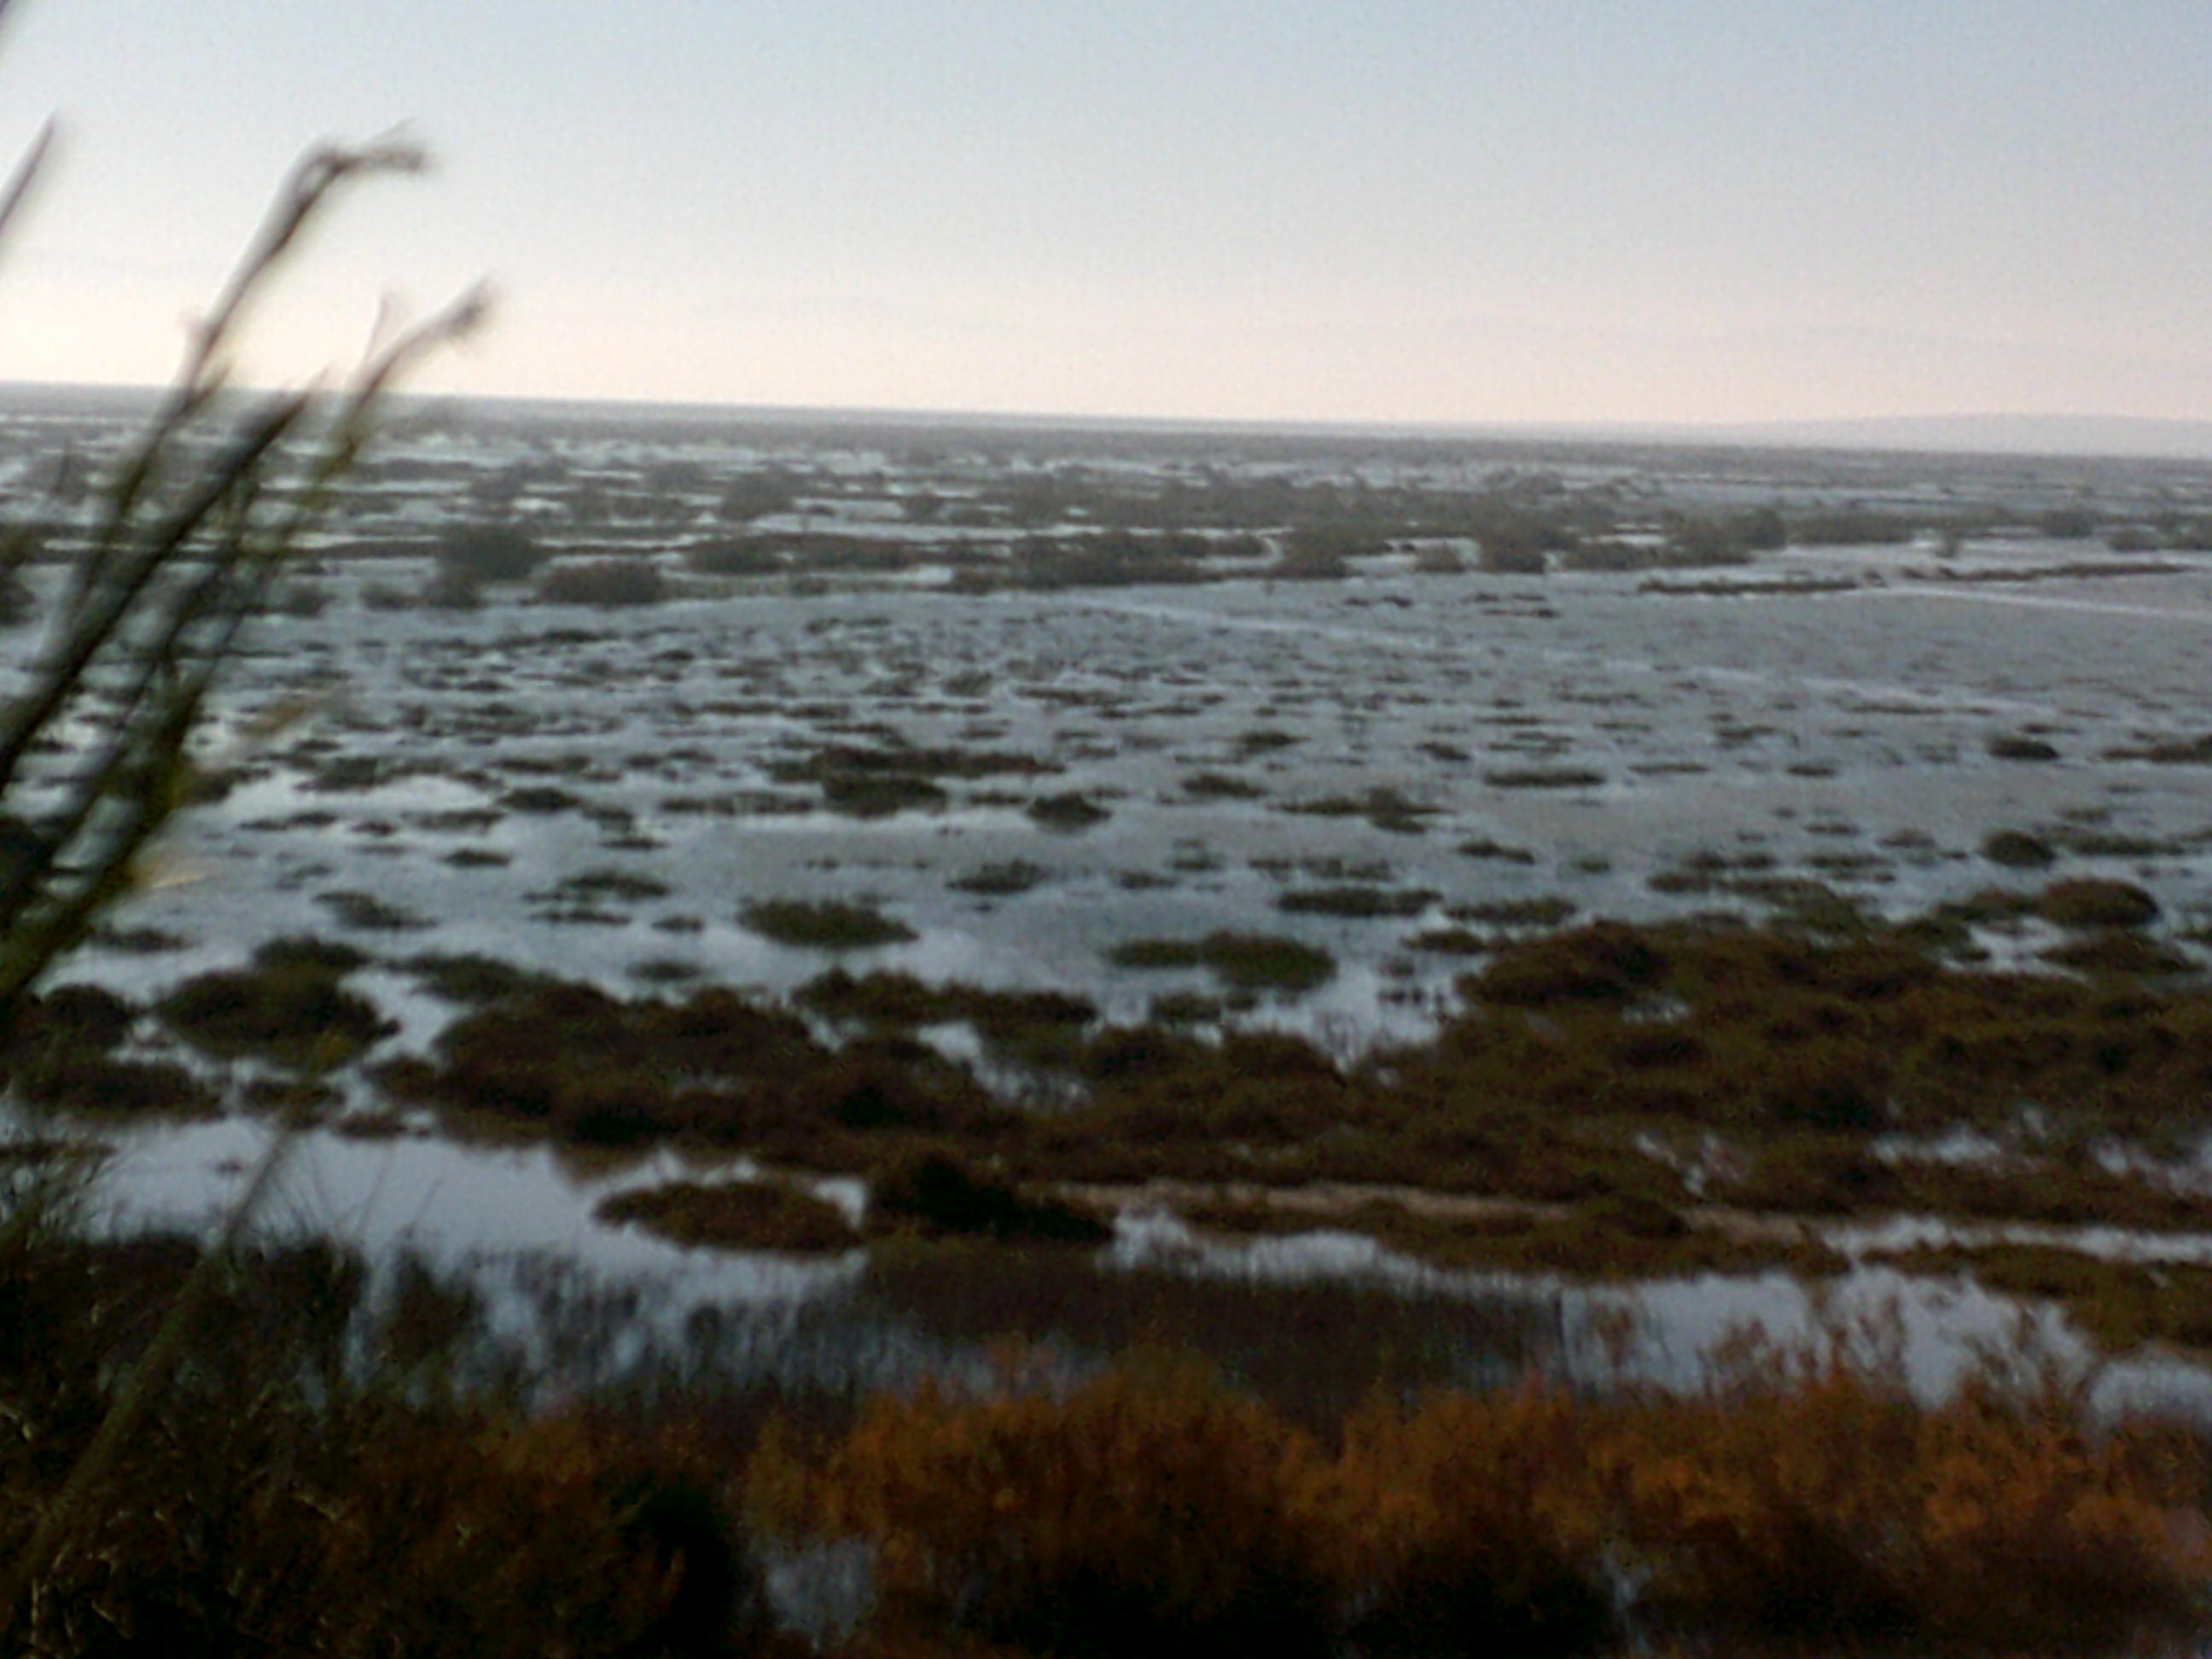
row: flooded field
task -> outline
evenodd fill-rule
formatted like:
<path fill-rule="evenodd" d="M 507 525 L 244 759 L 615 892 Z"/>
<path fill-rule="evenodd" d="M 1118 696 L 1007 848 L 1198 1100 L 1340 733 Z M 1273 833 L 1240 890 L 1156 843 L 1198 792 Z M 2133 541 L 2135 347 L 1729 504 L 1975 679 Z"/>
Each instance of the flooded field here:
<path fill-rule="evenodd" d="M 1486 973 L 1594 925 L 1776 928 L 1832 944 L 1941 918 L 1948 969 L 2186 995 L 2212 950 L 2212 470 L 2167 465 L 1563 450 L 1291 435 L 908 428 L 513 415 L 403 428 L 250 640 L 204 750 L 206 798 L 63 980 L 126 998 L 133 1062 L 167 1065 L 184 1116 L 67 1100 L 113 1149 L 97 1202 L 115 1225 L 218 1212 L 270 1131 L 247 1108 L 299 1067 L 269 1035 L 213 1037 L 252 988 L 223 976 L 317 952 L 355 1030 L 324 1126 L 294 1146 L 269 1218 L 507 1285 L 519 1331 L 563 1297 L 612 1297 L 623 1338 L 591 1351 L 710 1356 L 732 1374 L 883 1381 L 956 1364 L 1009 1331 L 1100 1352 L 1167 1334 L 1225 1354 L 1243 1375 L 1279 1362 L 1254 1333 L 1310 1332 L 1348 1393 L 1389 1354 L 1407 1376 L 1692 1376 L 1732 1328 L 1890 1321 L 1932 1387 L 1977 1344 L 2015 1336 L 2063 1356 L 2094 1345 L 2039 1296 L 2017 1332 L 1975 1260 L 1900 1254 L 1966 1237 L 1954 1206 L 1906 1194 L 1881 1212 L 1950 1212 L 1929 1231 L 1796 1201 L 1767 1133 L 1614 1121 L 1579 1152 L 1614 1174 L 1443 1182 L 1524 1205 L 1641 1200 L 1654 1169 L 1670 1217 L 1710 1205 L 1782 1217 L 1765 1259 L 1637 1273 L 1568 1253 L 1559 1272 L 1478 1262 L 1395 1219 L 1358 1218 L 1426 1184 L 1378 1164 L 1341 1205 L 1289 1196 L 1353 1167 L 1261 1177 L 1261 1202 L 1218 1164 L 1163 1200 L 1173 1165 L 1080 1158 L 990 1127 L 1072 1111 L 1145 1041 L 1217 1046 L 1280 1032 L 1347 1085 L 1382 1091 L 1463 1041 Z M 874 1155 L 710 1131 L 491 1132 L 463 1109 L 457 1025 L 534 983 L 681 1008 L 727 987 L 828 1052 L 890 1029 L 976 1112 L 939 1132 L 1030 1182 L 1088 1183 L 1111 1241 L 1072 1257 L 860 1244 L 811 1255 L 666 1242 L 599 1214 L 611 1194 L 792 1169 L 857 1222 Z M 2161 1083 L 2155 1129 L 2107 1115 L 2036 1155 L 2084 1152 L 2141 1194 L 1990 1203 L 1980 1243 L 2193 1262 L 2209 1237 L 2188 1081 Z M 2073 1103 L 2024 1086 L 1948 1121 L 1899 1107 L 1790 1129 L 1846 1131 L 1935 1166 L 2030 1150 Z M 111 428 L 94 411 L 20 417 L 8 453 L 20 492 L 58 477 Z M 2194 1344 L 2112 1342 L 2111 1388 L 2195 1395 Z M 33 598 L 61 580 L 73 519 L 47 501 Z M 26 1132 L 50 1127 L 51 1103 L 18 1100 Z"/>

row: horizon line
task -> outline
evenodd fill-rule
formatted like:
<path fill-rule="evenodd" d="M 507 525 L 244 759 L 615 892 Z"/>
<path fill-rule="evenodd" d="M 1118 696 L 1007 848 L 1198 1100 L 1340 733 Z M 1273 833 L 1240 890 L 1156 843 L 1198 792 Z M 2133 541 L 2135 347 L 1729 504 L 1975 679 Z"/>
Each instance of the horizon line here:
<path fill-rule="evenodd" d="M 2053 459 L 2212 461 L 2212 417 L 1985 410 L 1935 415 L 1891 414 L 1799 416 L 1735 421 L 1385 419 L 1366 417 L 1201 416 L 851 404 L 775 404 L 625 394 L 569 394 L 461 391 L 414 392 L 402 388 L 389 394 L 400 405 L 501 405 L 523 409 L 619 411 L 627 416 L 657 411 L 687 416 L 825 422 L 1135 432 L 1261 434 L 1298 436 L 1729 448 L 2044 456 Z M 0 379 L 0 398 L 107 396 L 151 401 L 169 389 L 167 382 L 23 380 Z M 246 396 L 285 392 L 295 387 L 242 384 L 230 389 Z M 2116 449 L 2099 447 L 2125 437 L 2136 442 Z"/>

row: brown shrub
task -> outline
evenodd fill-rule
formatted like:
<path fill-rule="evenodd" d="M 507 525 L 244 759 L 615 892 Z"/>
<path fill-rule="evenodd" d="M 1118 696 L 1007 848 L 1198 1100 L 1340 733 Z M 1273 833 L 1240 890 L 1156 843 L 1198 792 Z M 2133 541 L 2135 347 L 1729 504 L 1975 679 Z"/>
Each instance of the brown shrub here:
<path fill-rule="evenodd" d="M 1920 1408 L 1899 1388 L 1846 1367 L 1834 1366 L 1680 1404 L 1652 1403 L 1626 1415 L 1602 1463 L 1605 1478 L 1625 1498 L 1626 1527 L 1655 1571 L 1647 1595 L 1653 1613 L 1680 1628 L 1834 1644 L 1881 1642 L 2047 1652 L 2112 1649 L 2146 1632 L 2174 1633 L 2202 1619 L 2202 1549 L 2181 1542 L 2168 1505 L 2172 1493 L 2135 1472 L 2121 1451 L 2093 1443 L 2063 1401 L 2046 1395 L 2023 1400 L 1972 1385 L 1941 1408 Z"/>
<path fill-rule="evenodd" d="M 635 1223 L 674 1242 L 732 1249 L 814 1253 L 843 1250 L 860 1243 L 860 1237 L 836 1206 L 794 1187 L 770 1181 L 725 1182 L 710 1184 L 684 1181 L 621 1193 L 604 1200 L 594 1212 L 602 1220 Z"/>
<path fill-rule="evenodd" d="M 2057 1394 L 2011 1395 L 1977 1382 L 1934 1408 L 1866 1371 L 1765 1354 L 1753 1373 L 1686 1400 L 1649 1394 L 1595 1405 L 1548 1387 L 1435 1396 L 1411 1413 L 1379 1401 L 1344 1419 L 1335 1456 L 1206 1372 L 1150 1360 L 1124 1364 L 1067 1394 L 1023 1390 L 975 1400 L 927 1385 L 914 1398 L 872 1401 L 848 1438 L 811 1463 L 775 1437 L 753 1468 L 757 1510 L 787 1531 L 865 1538 L 878 1547 L 883 1632 L 906 1640 L 988 1640 L 1046 1653 L 1290 1651 L 1582 1653 L 1614 1638 L 1616 1586 L 1633 1585 L 1635 1620 L 1651 1638 L 1789 1650 L 2093 1651 L 2200 1630 L 2206 1613 L 2203 1454 L 2185 1435 L 2128 1425 L 2094 1438 Z"/>
<path fill-rule="evenodd" d="M 2130 883 L 2101 878 L 2082 878 L 2053 883 L 2043 890 L 2037 905 L 2042 917 L 2057 926 L 2073 928 L 2136 928 L 2155 921 L 2160 913 L 2157 902 L 2144 889 Z"/>
<path fill-rule="evenodd" d="M 187 981 L 161 1000 L 158 1011 L 165 1023 L 195 1047 L 218 1056 L 252 1055 L 295 1067 L 313 1068 L 348 1060 L 398 1028 L 366 999 L 341 987 L 340 974 L 315 961 L 279 957 L 245 970 L 209 972 Z"/>
<path fill-rule="evenodd" d="M 584 605 L 602 607 L 636 606 L 659 604 L 666 598 L 666 583 L 657 567 L 641 558 L 606 559 L 558 565 L 547 571 L 538 582 L 536 596 L 541 603 Z"/>
<path fill-rule="evenodd" d="M 756 1497 L 786 1522 L 833 1535 L 860 1535 L 876 1545 L 881 1618 L 916 1635 L 982 1638 L 1034 1652 L 1115 1659 L 1136 1653 L 1193 1656 L 1243 1652 L 1320 1657 L 1329 1650 L 1328 1598 L 1289 1496 L 1314 1448 L 1272 1413 L 1188 1363 L 1141 1362 L 1117 1368 L 1062 1399 L 1024 1392 L 975 1401 L 927 1383 L 911 1398 L 877 1398 L 821 1468 L 808 1470 L 770 1444 L 757 1461 Z"/>
<path fill-rule="evenodd" d="M 1527 1656 L 1578 1654 L 1603 1646 L 1614 1632 L 1612 1599 L 1597 1571 L 1603 1520 L 1594 1494 L 1580 1489 L 1589 1462 L 1590 1417 L 1560 1392 L 1532 1386 L 1505 1394 L 1439 1395 L 1410 1415 L 1379 1401 L 1346 1420 L 1339 1460 L 1304 1489 L 1307 1512 L 1346 1632 L 1360 1651 L 1392 1656 L 1477 1651 Z"/>
<path fill-rule="evenodd" d="M 1669 959 L 1647 932 L 1617 923 L 1601 922 L 1546 938 L 1516 944 L 1501 953 L 1470 982 L 1471 992 L 1488 1002 L 1520 1006 L 1540 1006 L 1559 1002 L 1618 1002 L 1650 990 L 1662 979 Z"/>

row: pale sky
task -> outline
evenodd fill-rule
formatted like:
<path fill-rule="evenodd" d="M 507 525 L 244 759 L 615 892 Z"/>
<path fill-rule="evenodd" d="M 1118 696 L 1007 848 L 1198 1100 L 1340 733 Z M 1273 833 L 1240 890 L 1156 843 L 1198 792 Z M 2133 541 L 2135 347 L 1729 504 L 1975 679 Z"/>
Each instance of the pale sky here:
<path fill-rule="evenodd" d="M 501 296 L 494 329 L 417 383 L 425 390 L 806 405 L 1291 420 L 1475 422 L 1736 421 L 1996 411 L 2212 417 L 2212 3 L 2196 0 L 20 0 L 0 42 L 0 157 L 13 158 L 51 111 L 66 141 L 33 213 L 0 261 L 0 380 L 159 381 L 293 155 L 318 136 L 366 137 L 406 121 L 441 161 L 431 179 L 376 183 L 349 201 L 262 322 L 257 374 L 294 382 L 354 353 L 387 293 L 427 309 L 485 276 Z"/>

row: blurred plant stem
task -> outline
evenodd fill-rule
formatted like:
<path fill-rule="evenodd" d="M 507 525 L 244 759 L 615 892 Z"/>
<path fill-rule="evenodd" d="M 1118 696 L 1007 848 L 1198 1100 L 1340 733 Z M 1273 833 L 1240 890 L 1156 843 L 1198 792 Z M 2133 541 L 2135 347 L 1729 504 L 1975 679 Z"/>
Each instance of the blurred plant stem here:
<path fill-rule="evenodd" d="M 35 981 L 130 884 L 134 860 L 186 796 L 185 745 L 211 687 L 283 559 L 326 512 L 331 487 L 354 465 L 373 434 L 381 397 L 421 356 L 475 327 L 486 306 L 480 291 L 380 343 L 337 393 L 307 390 L 248 398 L 236 415 L 225 414 L 232 347 L 247 312 L 342 185 L 363 176 L 421 171 L 425 158 L 414 145 L 387 139 L 358 148 L 318 147 L 295 167 L 264 225 L 193 337 L 177 381 L 105 490 L 88 547 L 73 569 L 31 683 L 0 718 L 0 1024 L 9 1018 Z M 0 555 L 0 573 L 17 575 L 30 544 L 22 538 Z"/>
<path fill-rule="evenodd" d="M 191 336 L 179 374 L 103 491 L 88 544 L 74 564 L 25 685 L 0 711 L 0 1040 L 40 979 L 131 885 L 138 855 L 190 794 L 187 744 L 211 690 L 281 562 L 328 511 L 332 488 L 353 467 L 373 435 L 384 395 L 421 358 L 477 326 L 487 303 L 477 289 L 418 325 L 384 334 L 341 386 L 267 394 L 232 393 L 233 352 L 248 314 L 343 187 L 364 178 L 422 171 L 425 154 L 405 140 L 390 137 L 358 146 L 319 145 L 295 163 L 251 244 Z M 200 1310 L 291 1149 L 325 1066 L 309 1066 L 270 1145 L 26 1547 L 0 1580 L 0 1637 L 4 1635 L 41 1572 L 65 1546 L 85 1494 L 98 1488 L 188 1347 Z M 49 123 L 0 191 L 0 233 L 9 231 L 45 168 L 54 136 Z M 0 577 L 19 580 L 33 544 L 21 534 L 0 550 Z"/>

